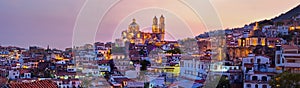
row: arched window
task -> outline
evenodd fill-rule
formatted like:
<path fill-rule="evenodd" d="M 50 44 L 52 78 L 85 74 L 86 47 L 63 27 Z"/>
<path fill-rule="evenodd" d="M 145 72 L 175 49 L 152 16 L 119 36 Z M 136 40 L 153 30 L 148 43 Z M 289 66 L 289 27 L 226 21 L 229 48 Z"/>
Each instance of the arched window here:
<path fill-rule="evenodd" d="M 258 85 L 256 83 L 255 88 L 258 88 Z"/>
<path fill-rule="evenodd" d="M 258 77 L 256 76 L 252 76 L 252 80 L 258 80 Z"/>
<path fill-rule="evenodd" d="M 267 85 L 263 85 L 262 88 L 267 88 Z"/>
<path fill-rule="evenodd" d="M 262 79 L 262 81 L 267 81 L 267 77 L 265 76 L 263 76 Z"/>
<path fill-rule="evenodd" d="M 260 63 L 261 61 L 261 59 L 257 59 L 257 63 Z"/>
<path fill-rule="evenodd" d="M 251 84 L 247 84 L 246 86 L 247 88 L 251 88 Z"/>

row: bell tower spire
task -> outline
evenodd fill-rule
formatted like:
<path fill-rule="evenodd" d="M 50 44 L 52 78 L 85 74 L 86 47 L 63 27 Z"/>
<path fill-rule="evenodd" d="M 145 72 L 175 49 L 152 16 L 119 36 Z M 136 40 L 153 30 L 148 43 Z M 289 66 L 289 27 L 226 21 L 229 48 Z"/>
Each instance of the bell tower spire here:
<path fill-rule="evenodd" d="M 153 19 L 152 32 L 155 33 L 159 33 L 158 25 L 158 21 L 156 15 Z"/>
<path fill-rule="evenodd" d="M 162 42 L 164 40 L 165 30 L 165 17 L 162 15 L 161 14 L 159 27 L 160 33 L 160 38 Z"/>

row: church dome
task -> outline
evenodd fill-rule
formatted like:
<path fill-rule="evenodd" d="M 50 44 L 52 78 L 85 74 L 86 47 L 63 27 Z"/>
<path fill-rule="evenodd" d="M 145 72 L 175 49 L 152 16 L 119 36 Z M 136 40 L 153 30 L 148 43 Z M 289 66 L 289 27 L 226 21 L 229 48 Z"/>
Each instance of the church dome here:
<path fill-rule="evenodd" d="M 135 33 L 139 31 L 139 25 L 137 24 L 135 19 L 133 19 L 133 22 L 129 25 L 128 30 L 129 28 L 129 32 L 131 32 Z"/>
<path fill-rule="evenodd" d="M 132 23 L 128 26 L 132 27 L 136 27 L 140 25 L 137 24 L 135 19 L 133 19 Z"/>

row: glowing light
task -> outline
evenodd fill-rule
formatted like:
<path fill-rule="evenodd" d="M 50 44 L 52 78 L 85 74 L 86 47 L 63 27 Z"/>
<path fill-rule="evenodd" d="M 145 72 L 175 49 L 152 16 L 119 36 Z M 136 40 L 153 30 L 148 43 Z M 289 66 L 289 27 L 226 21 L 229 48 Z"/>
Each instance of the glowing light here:
<path fill-rule="evenodd" d="M 26 69 L 29 67 L 24 65 L 23 68 Z"/>
<path fill-rule="evenodd" d="M 261 40 L 262 46 L 265 46 L 265 38 L 262 38 Z"/>
<path fill-rule="evenodd" d="M 64 79 L 68 79 L 68 76 L 65 76 Z"/>
<path fill-rule="evenodd" d="M 275 80 L 279 81 L 280 80 L 279 76 L 278 78 L 275 78 Z"/>
<path fill-rule="evenodd" d="M 75 78 L 79 78 L 80 77 L 76 75 Z"/>
<path fill-rule="evenodd" d="M 63 60 L 65 58 L 58 56 L 60 55 L 55 55 L 55 58 L 58 60 Z"/>
<path fill-rule="evenodd" d="M 300 26 L 296 26 L 298 27 L 290 27 L 289 30 L 291 31 L 300 29 Z"/>

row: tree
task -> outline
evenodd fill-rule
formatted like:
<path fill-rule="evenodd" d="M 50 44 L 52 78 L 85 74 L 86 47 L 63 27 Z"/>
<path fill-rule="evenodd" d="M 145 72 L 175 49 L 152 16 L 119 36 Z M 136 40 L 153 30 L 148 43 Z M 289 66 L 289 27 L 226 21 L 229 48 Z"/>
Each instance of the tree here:
<path fill-rule="evenodd" d="M 276 22 L 277 27 L 278 26 L 280 26 L 284 25 L 284 22 Z"/>
<path fill-rule="evenodd" d="M 51 77 L 51 73 L 50 69 L 46 68 L 43 72 L 44 72 L 44 77 L 49 78 Z"/>
<path fill-rule="evenodd" d="M 174 48 L 176 49 L 166 51 L 166 53 L 177 54 L 181 54 L 181 50 L 178 48 Z"/>
<path fill-rule="evenodd" d="M 218 84 L 216 88 L 230 88 L 230 82 L 228 78 L 224 76 L 223 75 L 220 79 Z"/>
<path fill-rule="evenodd" d="M 145 82 L 144 84 L 144 88 L 149 88 L 150 83 L 149 82 Z"/>
<path fill-rule="evenodd" d="M 210 75 L 209 77 L 208 75 L 208 81 L 207 79 L 204 87 L 205 88 L 230 88 L 230 79 L 229 81 L 228 77 L 224 76 L 214 76 Z M 220 79 L 219 80 L 219 81 L 216 80 Z"/>
<path fill-rule="evenodd" d="M 278 33 L 277 36 L 277 37 L 282 38 L 283 37 L 282 33 Z"/>
<path fill-rule="evenodd" d="M 281 37 L 288 42 L 291 42 L 293 38 L 293 35 L 289 34 L 290 35 L 285 35 Z"/>
<path fill-rule="evenodd" d="M 88 88 L 92 86 L 91 81 L 92 83 L 92 81 L 90 77 L 87 77 L 80 80 L 82 81 L 81 86 L 84 88 Z"/>
<path fill-rule="evenodd" d="M 150 62 L 146 60 L 142 60 L 141 62 L 141 66 L 140 70 L 142 71 L 146 71 L 147 70 L 147 66 L 151 64 Z"/>
<path fill-rule="evenodd" d="M 274 88 L 300 88 L 300 83 L 299 85 L 300 81 L 300 74 L 296 73 L 284 72 L 280 74 L 279 74 L 272 78 L 273 79 L 269 81 L 270 86 L 272 86 Z"/>

